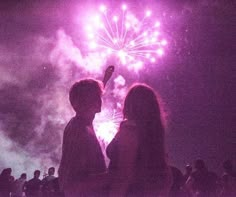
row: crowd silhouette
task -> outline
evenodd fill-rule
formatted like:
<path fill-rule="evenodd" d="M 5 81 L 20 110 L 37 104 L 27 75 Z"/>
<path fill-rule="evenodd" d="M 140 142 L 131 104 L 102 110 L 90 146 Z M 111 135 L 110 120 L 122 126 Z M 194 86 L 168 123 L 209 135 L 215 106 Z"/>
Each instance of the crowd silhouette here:
<path fill-rule="evenodd" d="M 76 114 L 69 122 L 65 128 L 63 137 L 62 150 L 62 156 L 58 172 L 58 177 L 55 176 L 55 167 L 50 167 L 47 174 L 41 181 L 40 177 L 41 173 L 39 170 L 35 170 L 32 179 L 27 180 L 28 175 L 24 172 L 16 181 L 12 173 L 12 168 L 3 169 L 0 176 L 0 197 L 67 197 L 90 196 L 130 196 L 187 197 L 231 197 L 236 196 L 236 174 L 232 160 L 222 162 L 223 174 L 218 176 L 215 172 L 209 171 L 203 159 L 196 159 L 193 163 L 193 165 L 187 164 L 183 173 L 175 166 L 169 165 L 166 158 L 165 141 L 165 129 L 159 99 L 153 89 L 147 85 L 139 83 L 131 86 L 124 100 L 123 116 L 124 118 L 120 125 L 119 130 L 111 142 L 107 147 L 106 152 L 107 156 L 110 160 L 108 167 L 106 167 L 104 157 L 93 127 L 93 121 L 96 113 L 101 112 L 102 100 L 102 96 L 104 84 L 99 81 L 92 79 L 83 79 L 73 85 L 70 90 L 69 95 L 70 102 Z"/>
<path fill-rule="evenodd" d="M 27 175 L 26 173 L 22 173 L 20 177 L 17 179 L 14 178 L 11 173 L 11 168 L 3 169 L 3 170 L 0 176 L 0 197 L 58 197 L 63 196 L 63 192 L 59 189 L 58 177 L 54 177 L 55 170 L 54 166 L 48 169 L 48 174 L 45 174 L 43 179 L 41 181 L 40 176 L 41 173 L 40 170 L 35 170 L 33 174 L 33 178 L 28 180 L 27 179 Z"/>
<path fill-rule="evenodd" d="M 197 158 L 192 167 L 189 163 L 185 167 L 185 173 L 183 173 L 176 167 L 170 165 L 172 179 L 171 186 L 168 194 L 166 194 L 167 197 L 236 197 L 236 174 L 231 160 L 227 160 L 222 163 L 222 170 L 223 172 L 220 176 L 213 172 L 207 170 L 207 166 L 205 165 L 203 160 Z M 40 176 L 40 170 L 35 170 L 34 174 L 32 179 L 27 180 L 27 176 L 26 173 L 22 173 L 18 179 L 15 179 L 11 172 L 11 168 L 7 168 L 2 170 L 0 177 L 0 197 L 65 197 L 63 190 L 59 186 L 58 177 L 54 176 L 55 168 L 51 167 L 48 171 L 48 175 L 47 173 L 41 181 Z M 141 190 L 136 190 L 137 193 L 131 196 L 144 196 L 144 195 L 138 192 Z M 164 195 L 150 195 L 145 196 L 164 196 Z M 118 194 L 119 193 L 114 193 L 113 196 L 118 196 Z M 82 196 L 84 195 L 77 194 L 77 196 Z M 102 196 L 100 195 L 90 195 L 93 196 Z M 120 196 L 129 196 L 127 195 L 119 195 Z"/>

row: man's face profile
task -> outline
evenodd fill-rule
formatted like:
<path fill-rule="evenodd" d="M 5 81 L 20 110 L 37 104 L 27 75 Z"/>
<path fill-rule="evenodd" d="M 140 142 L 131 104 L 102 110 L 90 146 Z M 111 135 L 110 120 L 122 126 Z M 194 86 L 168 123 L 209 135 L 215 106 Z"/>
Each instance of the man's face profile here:
<path fill-rule="evenodd" d="M 94 93 L 96 94 L 89 95 L 84 102 L 80 107 L 80 115 L 87 119 L 92 120 L 94 119 L 96 113 L 97 113 L 101 112 L 101 108 L 102 102 L 101 97 L 99 93 Z"/>

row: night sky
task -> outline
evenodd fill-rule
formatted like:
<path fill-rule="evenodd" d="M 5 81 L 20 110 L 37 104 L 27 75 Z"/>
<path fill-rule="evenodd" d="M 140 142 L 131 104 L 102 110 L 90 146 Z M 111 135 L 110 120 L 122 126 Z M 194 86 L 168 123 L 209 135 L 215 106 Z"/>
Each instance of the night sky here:
<path fill-rule="evenodd" d="M 85 6 L 96 6 L 100 2 L 89 0 L 86 4 L 81 1 L 17 1 L 0 2 L 0 169 L 7 167 L 12 167 L 15 174 L 19 174 L 24 171 L 31 172 L 37 167 L 43 171 L 51 165 L 59 166 L 63 129 L 73 113 L 68 101 L 68 90 L 73 82 L 84 77 L 92 77 L 101 79 L 102 70 L 91 71 L 85 70 L 81 64 L 86 54 L 84 47 L 85 42 L 80 24 L 86 14 Z M 126 80 L 128 86 L 135 82 L 144 82 L 155 88 L 162 98 L 167 117 L 166 141 L 169 160 L 171 164 L 183 169 L 185 164 L 191 163 L 198 158 L 204 159 L 209 169 L 221 173 L 222 160 L 231 159 L 236 163 L 236 107 L 234 103 L 236 99 L 235 50 L 235 1 L 206 0 L 192 1 L 182 0 L 177 3 L 173 0 L 163 1 L 146 0 L 148 1 L 127 1 L 131 6 L 136 7 L 140 11 L 144 4 L 152 8 L 161 19 L 164 31 L 168 41 L 168 49 L 164 57 L 155 65 L 148 65 L 142 70 L 137 73 L 127 72 L 126 68 L 116 68 L 115 76 L 122 75 Z M 96 62 L 96 57 L 90 56 L 85 60 Z M 114 0 L 109 2 L 110 6 L 117 6 Z"/>

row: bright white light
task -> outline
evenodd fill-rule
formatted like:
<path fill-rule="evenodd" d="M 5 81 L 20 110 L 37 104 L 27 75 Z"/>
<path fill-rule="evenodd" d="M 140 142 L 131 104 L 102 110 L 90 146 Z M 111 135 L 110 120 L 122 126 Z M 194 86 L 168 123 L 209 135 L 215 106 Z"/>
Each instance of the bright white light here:
<path fill-rule="evenodd" d="M 146 32 L 147 31 L 143 32 L 143 36 L 147 36 L 149 34 Z"/>
<path fill-rule="evenodd" d="M 105 142 L 106 146 L 111 141 L 118 130 L 119 124 L 120 123 L 122 119 L 122 115 L 121 114 L 116 112 L 116 110 L 112 109 L 111 109 L 108 107 L 104 108 L 104 105 L 101 113 L 97 114 L 94 121 L 94 128 L 96 132 L 97 137 Z"/>
<path fill-rule="evenodd" d="M 99 15 L 97 15 L 94 17 L 93 18 L 95 24 L 99 24 L 101 22 L 100 19 Z"/>
<path fill-rule="evenodd" d="M 100 56 L 104 58 L 105 56 L 106 58 L 106 54 L 104 53 L 100 53 Z"/>
<path fill-rule="evenodd" d="M 122 10 L 124 11 L 128 8 L 127 7 L 124 3 L 122 6 Z"/>
<path fill-rule="evenodd" d="M 89 39 L 93 39 L 94 38 L 94 34 L 93 33 L 89 33 L 88 36 Z"/>
<path fill-rule="evenodd" d="M 87 32 L 91 32 L 92 30 L 92 26 L 88 25 L 87 24 L 85 28 Z"/>
<path fill-rule="evenodd" d="M 130 40 L 130 45 L 133 46 L 135 46 L 135 42 L 132 40 L 131 42 Z"/>
<path fill-rule="evenodd" d="M 160 22 L 158 20 L 155 24 L 155 27 L 160 27 Z"/>
<path fill-rule="evenodd" d="M 153 56 L 150 60 L 153 64 L 156 60 Z"/>
<path fill-rule="evenodd" d="M 159 36 L 157 35 L 161 34 L 157 31 L 155 31 L 154 34 L 155 36 Z"/>
<path fill-rule="evenodd" d="M 136 63 L 132 65 L 132 70 L 133 68 L 136 72 L 143 68 L 144 63 L 141 61 L 140 61 L 136 62 Z"/>
<path fill-rule="evenodd" d="M 151 57 L 150 56 L 150 53 L 148 53 L 144 56 L 147 58 Z"/>
<path fill-rule="evenodd" d="M 146 43 L 144 44 L 148 44 L 149 43 L 149 39 L 147 37 L 144 42 Z"/>
<path fill-rule="evenodd" d="M 118 75 L 114 80 L 114 81 L 116 85 L 125 86 L 126 82 L 126 81 L 124 77 L 120 75 Z"/>
<path fill-rule="evenodd" d="M 151 42 L 154 43 L 158 40 L 156 39 L 158 38 L 154 37 L 152 39 L 151 37 Z"/>
<path fill-rule="evenodd" d="M 162 56 L 164 53 L 163 48 L 162 50 L 161 48 L 157 50 L 157 54 L 160 56 Z"/>
<path fill-rule="evenodd" d="M 117 44 L 118 40 L 117 38 L 114 38 L 113 41 L 114 44 Z"/>
<path fill-rule="evenodd" d="M 116 22 L 118 21 L 118 16 L 114 15 L 116 16 L 113 16 L 113 21 Z"/>
<path fill-rule="evenodd" d="M 109 47 L 106 52 L 107 52 L 108 55 L 112 53 L 112 51 Z"/>
<path fill-rule="evenodd" d="M 167 46 L 167 41 L 166 40 L 162 40 L 161 43 L 161 45 L 165 46 L 166 44 Z"/>
<path fill-rule="evenodd" d="M 146 17 L 150 17 L 151 16 L 151 12 L 152 11 L 148 10 L 146 12 Z"/>
<path fill-rule="evenodd" d="M 99 8 L 100 11 L 104 13 L 106 10 L 106 6 L 105 5 L 101 5 Z"/>
<path fill-rule="evenodd" d="M 130 27 L 131 26 L 130 23 L 127 22 L 125 25 L 127 29 L 127 31 Z"/>
<path fill-rule="evenodd" d="M 119 50 L 118 52 L 118 56 L 122 59 L 124 59 L 126 56 L 127 55 L 126 52 L 122 51 L 124 50 Z"/>
<path fill-rule="evenodd" d="M 89 28 L 86 35 L 90 38 L 90 41 L 94 41 L 94 43 L 89 44 L 90 48 L 95 49 L 92 52 L 96 50 L 99 54 L 104 53 L 106 54 L 106 58 L 110 58 L 114 57 L 118 59 L 117 64 L 126 66 L 130 70 L 137 71 L 141 69 L 145 64 L 145 62 L 156 62 L 164 53 L 165 46 L 167 42 L 159 29 L 160 25 L 160 21 L 155 19 L 151 10 L 144 10 L 144 18 L 139 18 L 133 13 L 129 10 L 125 4 L 121 4 L 120 8 L 115 14 L 112 10 L 108 10 L 104 5 L 100 7 L 100 11 L 106 11 L 104 15 L 100 13 L 100 16 L 93 20 L 98 24 L 91 24 L 93 28 Z"/>
<path fill-rule="evenodd" d="M 91 42 L 89 45 L 89 46 L 91 49 L 95 49 L 97 47 L 97 43 L 95 42 Z"/>
<path fill-rule="evenodd" d="M 100 29 L 104 29 L 105 27 L 106 26 L 102 23 L 99 23 L 99 27 Z"/>
<path fill-rule="evenodd" d="M 108 143 L 113 139 L 114 135 L 117 131 L 117 126 L 114 122 L 110 121 L 105 122 L 99 123 L 98 128 L 97 126 L 96 133 L 97 137 L 102 139 L 107 143 Z"/>

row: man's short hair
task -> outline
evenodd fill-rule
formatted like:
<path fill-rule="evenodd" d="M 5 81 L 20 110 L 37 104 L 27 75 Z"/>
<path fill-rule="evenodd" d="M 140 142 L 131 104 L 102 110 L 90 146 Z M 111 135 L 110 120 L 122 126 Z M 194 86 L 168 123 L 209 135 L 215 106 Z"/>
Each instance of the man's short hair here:
<path fill-rule="evenodd" d="M 26 173 L 22 173 L 20 177 L 26 179 L 27 176 Z"/>
<path fill-rule="evenodd" d="M 39 175 L 40 175 L 40 170 L 35 170 L 34 172 L 34 176 Z"/>
<path fill-rule="evenodd" d="M 87 100 L 97 94 L 101 96 L 102 94 L 102 86 L 101 82 L 94 79 L 83 79 L 73 84 L 70 90 L 69 95 L 69 99 L 72 106 L 75 111 L 77 111 L 78 107 L 85 104 Z"/>

